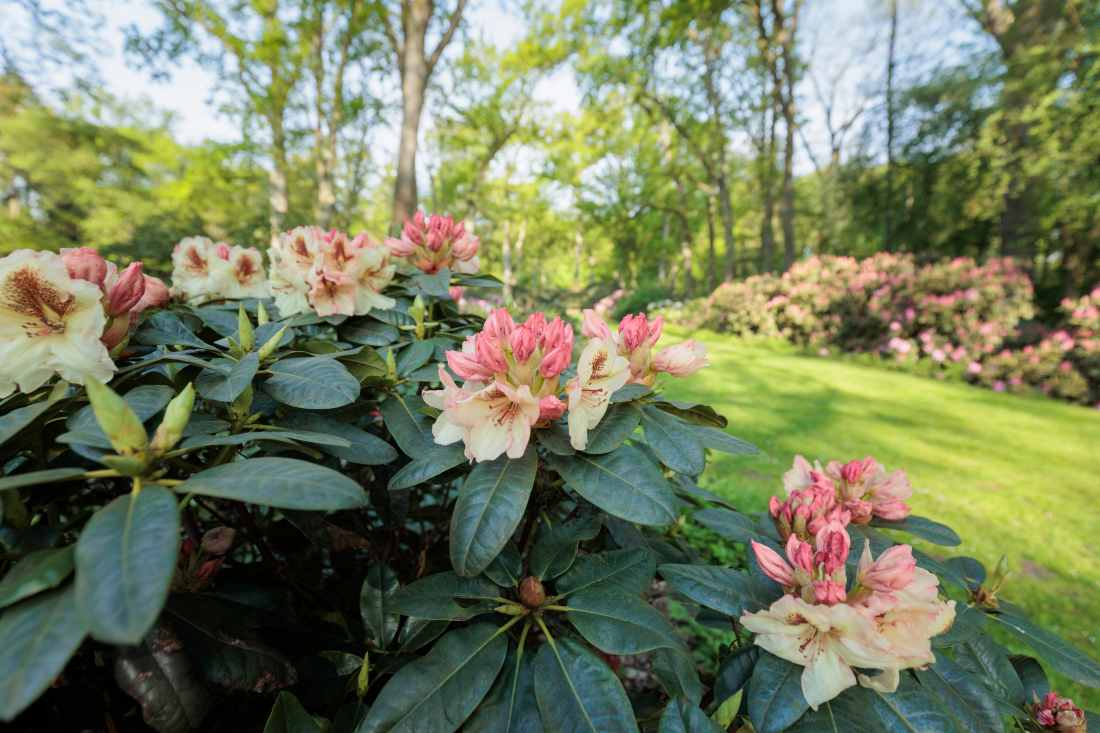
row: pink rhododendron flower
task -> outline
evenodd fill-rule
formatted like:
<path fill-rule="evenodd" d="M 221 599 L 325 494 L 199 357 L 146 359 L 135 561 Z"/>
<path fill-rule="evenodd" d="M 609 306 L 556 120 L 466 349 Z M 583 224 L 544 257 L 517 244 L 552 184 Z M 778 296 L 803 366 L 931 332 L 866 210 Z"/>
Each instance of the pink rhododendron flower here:
<path fill-rule="evenodd" d="M 909 508 L 904 502 L 912 496 L 912 488 L 903 469 L 887 475 L 883 465 L 875 461 L 873 457 L 868 456 L 861 461 L 853 461 L 843 465 L 838 461 L 830 461 L 825 472 L 837 482 L 838 502 L 851 512 L 851 521 L 858 524 L 867 524 L 875 515 L 895 522 L 909 515 Z"/>
<path fill-rule="evenodd" d="M 656 344 L 663 329 L 663 317 L 658 317 L 650 323 L 645 314 L 627 315 L 620 323 L 617 333 L 612 333 L 600 316 L 590 309 L 585 309 L 582 327 L 582 334 L 592 339 L 606 340 L 614 344 L 619 355 L 628 360 L 630 372 L 628 383 L 637 383 L 652 387 L 659 370 L 653 367 L 652 347 Z"/>
<path fill-rule="evenodd" d="M 703 367 L 710 366 L 710 362 L 705 358 L 707 353 L 705 346 L 692 339 L 683 343 L 663 349 L 653 358 L 652 369 L 658 372 L 666 372 L 676 377 L 689 377 Z"/>
<path fill-rule="evenodd" d="M 408 258 L 411 265 L 427 273 L 434 274 L 444 267 L 463 274 L 474 274 L 480 269 L 480 260 L 477 254 L 479 247 L 479 238 L 466 231 L 465 222 L 455 222 L 453 216 L 440 217 L 437 213 L 427 217 L 419 210 L 412 220 L 406 220 L 399 238 L 385 238 L 384 243 L 393 257 Z"/>
<path fill-rule="evenodd" d="M 103 288 L 107 277 L 109 264 L 95 249 L 87 247 L 81 247 L 72 249 L 62 250 L 62 257 L 71 278 L 85 280 Z"/>
<path fill-rule="evenodd" d="M 115 317 L 126 314 L 140 302 L 145 293 L 145 281 L 142 272 L 142 263 L 135 262 L 128 266 L 118 277 L 107 293 L 106 312 L 108 317 Z"/>
<path fill-rule="evenodd" d="M 1058 696 L 1055 692 L 1049 692 L 1043 699 L 1032 705 L 1032 712 L 1038 724 L 1046 731 L 1054 731 L 1058 733 L 1083 733 L 1086 729 L 1086 719 L 1082 710 L 1076 707 L 1072 700 Z"/>

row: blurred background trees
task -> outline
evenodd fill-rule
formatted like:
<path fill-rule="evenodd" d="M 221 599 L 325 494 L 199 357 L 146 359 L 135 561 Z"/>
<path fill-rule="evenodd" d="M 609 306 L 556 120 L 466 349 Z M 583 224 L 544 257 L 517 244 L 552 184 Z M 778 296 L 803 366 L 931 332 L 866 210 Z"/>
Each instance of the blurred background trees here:
<path fill-rule="evenodd" d="M 385 235 L 417 206 L 466 218 L 484 240 L 484 261 L 518 297 L 561 297 L 586 305 L 618 289 L 634 290 L 637 304 L 705 295 L 720 284 L 762 272 L 781 272 L 811 254 L 869 255 L 877 251 L 911 252 L 926 258 L 1016 256 L 1032 278 L 1045 309 L 1085 292 L 1100 278 L 1100 12 L 1096 4 L 1069 0 L 954 0 L 946 5 L 914 0 L 536 0 L 502 7 L 408 0 L 390 3 L 359 0 L 143 0 L 158 23 L 127 26 L 125 58 L 152 78 L 177 85 L 191 63 L 215 74 L 217 99 L 205 112 L 231 120 L 240 133 L 231 141 L 198 141 L 181 132 L 181 119 L 134 96 L 115 96 L 95 61 L 114 38 L 105 29 L 125 22 L 112 7 L 92 1 L 0 0 L 4 67 L 0 87 L 0 248 L 89 246 L 162 268 L 179 238 L 196 233 L 261 248 L 280 230 L 309 222 Z"/>

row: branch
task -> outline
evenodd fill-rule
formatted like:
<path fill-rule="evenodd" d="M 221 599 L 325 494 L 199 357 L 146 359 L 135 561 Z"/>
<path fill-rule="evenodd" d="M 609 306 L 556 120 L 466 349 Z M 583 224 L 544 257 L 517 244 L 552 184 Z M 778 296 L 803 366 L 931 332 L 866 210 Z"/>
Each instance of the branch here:
<path fill-rule="evenodd" d="M 461 20 L 461 16 L 467 0 L 459 0 L 455 11 L 451 17 L 449 26 L 443 34 L 440 40 L 427 63 L 427 74 L 430 76 L 443 51 L 451 40 Z"/>
<path fill-rule="evenodd" d="M 662 115 L 677 131 L 689 146 L 707 172 L 709 178 L 713 181 L 717 178 L 705 151 L 700 148 L 676 118 L 671 109 L 661 100 L 652 95 L 639 91 L 636 95 L 636 100 L 651 119 L 656 123 L 656 116 L 652 110 L 643 100 L 647 98 L 661 109 Z"/>
<path fill-rule="evenodd" d="M 385 33 L 397 58 L 398 66 L 402 76 L 404 75 L 404 47 L 402 42 L 398 39 L 392 24 L 388 10 L 381 13 L 384 24 Z"/>

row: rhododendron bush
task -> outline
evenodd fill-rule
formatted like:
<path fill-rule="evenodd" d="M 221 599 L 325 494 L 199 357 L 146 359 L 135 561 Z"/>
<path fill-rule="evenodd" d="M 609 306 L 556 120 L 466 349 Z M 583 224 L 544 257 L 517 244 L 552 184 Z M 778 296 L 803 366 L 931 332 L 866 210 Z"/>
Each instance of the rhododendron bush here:
<path fill-rule="evenodd" d="M 641 312 L 609 325 L 593 310 L 571 323 L 562 314 L 490 308 L 485 316 L 461 312 L 455 300 L 500 284 L 478 270 L 480 241 L 450 217 L 417 215 L 394 240 L 304 227 L 283 233 L 266 254 L 192 236 L 175 247 L 171 288 L 132 265 L 121 273 L 91 250 L 54 253 L 15 252 L 0 261 L 5 328 L 0 334 L 0 449 L 3 453 L 0 602 L 0 718 L 21 730 L 426 732 L 567 731 L 1084 731 L 1090 718 L 1046 674 L 1100 687 L 1100 666 L 1007 601 L 1004 566 L 990 574 L 974 559 L 920 552 L 906 537 L 944 546 L 960 544 L 955 531 L 918 515 L 908 474 L 870 458 L 796 459 L 765 513 L 740 512 L 699 484 L 716 451 L 750 464 L 755 453 L 710 406 L 666 399 L 664 386 L 710 367 L 705 345 L 695 340 L 661 346 L 663 319 Z M 714 662 L 688 628 L 648 601 L 654 592 L 675 595 L 697 624 L 724 630 L 729 643 Z M 710 565 L 689 541 L 705 529 L 747 549 L 746 566 Z M 1011 308 L 986 293 L 981 308 Z M 905 308 L 880 293 L 882 308 Z"/>

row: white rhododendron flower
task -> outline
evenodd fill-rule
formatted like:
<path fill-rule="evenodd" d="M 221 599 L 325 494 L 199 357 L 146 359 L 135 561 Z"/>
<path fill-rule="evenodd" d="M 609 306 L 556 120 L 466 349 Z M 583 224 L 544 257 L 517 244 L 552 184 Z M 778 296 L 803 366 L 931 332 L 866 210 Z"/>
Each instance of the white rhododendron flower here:
<path fill-rule="evenodd" d="M 20 250 L 0 259 L 0 398 L 18 390 L 29 392 L 43 385 L 56 373 L 69 382 L 83 384 L 87 374 L 101 381 L 109 381 L 116 368 L 101 340 L 107 320 L 102 302 L 103 292 L 97 284 L 83 279 L 72 279 L 62 257 L 55 253 Z"/>
<path fill-rule="evenodd" d="M 588 431 L 602 419 L 608 408 L 611 395 L 627 383 L 631 376 L 629 359 L 618 354 L 615 343 L 610 339 L 592 339 L 583 351 L 579 359 L 577 376 L 567 382 L 566 389 L 568 396 L 568 421 L 571 444 L 577 451 L 586 448 Z"/>
<path fill-rule="evenodd" d="M 216 243 L 207 237 L 196 236 L 183 239 L 173 250 L 172 293 L 185 300 L 192 301 L 207 299 L 243 298 L 263 298 L 269 296 L 269 287 L 265 275 L 261 253 L 254 248 L 245 248 L 238 245 L 231 246 L 221 242 Z"/>

